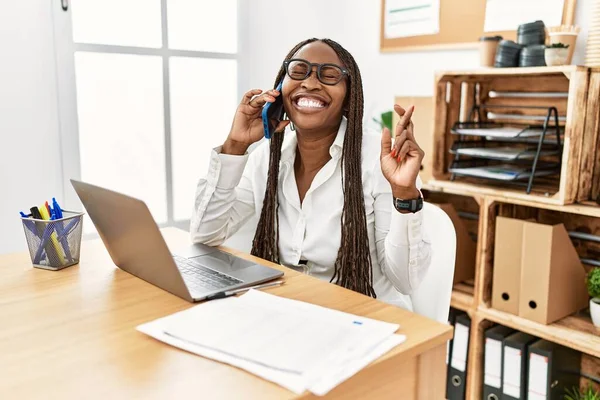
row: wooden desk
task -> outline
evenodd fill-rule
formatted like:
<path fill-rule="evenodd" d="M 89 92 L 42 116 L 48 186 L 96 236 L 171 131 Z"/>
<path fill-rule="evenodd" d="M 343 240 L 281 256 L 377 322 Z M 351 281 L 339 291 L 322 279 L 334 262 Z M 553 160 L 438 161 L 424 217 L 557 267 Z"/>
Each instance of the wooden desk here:
<path fill-rule="evenodd" d="M 93 240 L 82 243 L 81 264 L 56 272 L 32 268 L 28 253 L 0 256 L 0 399 L 48 399 L 182 398 L 189 396 L 200 399 L 266 399 L 315 398 L 309 393 L 299 396 L 279 386 L 239 369 L 194 355 L 169 346 L 136 331 L 136 325 L 191 307 L 189 303 L 116 268 L 100 240 Z M 401 324 L 400 332 L 407 335 L 408 340 L 329 393 L 328 398 L 411 399 L 444 399 L 446 341 L 451 338 L 452 328 L 285 268 L 285 285 L 267 290 L 272 294 L 308 302 L 372 318 Z M 168 227 L 162 232 L 172 250 L 189 244 L 188 233 Z"/>

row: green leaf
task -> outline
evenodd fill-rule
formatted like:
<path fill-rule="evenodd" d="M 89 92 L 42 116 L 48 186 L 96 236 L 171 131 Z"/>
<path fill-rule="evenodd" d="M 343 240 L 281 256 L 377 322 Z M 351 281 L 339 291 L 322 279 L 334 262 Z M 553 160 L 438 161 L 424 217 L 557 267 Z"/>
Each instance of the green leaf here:
<path fill-rule="evenodd" d="M 586 278 L 586 283 L 589 295 L 594 298 L 596 297 L 600 297 L 600 268 L 594 268 L 590 270 Z"/>
<path fill-rule="evenodd" d="M 565 392 L 565 396 L 564 394 L 563 400 L 583 400 L 582 395 L 582 394 L 579 389 L 580 388 L 575 387 L 570 388 L 572 389 L 566 389 Z"/>
<path fill-rule="evenodd" d="M 391 133 L 392 129 L 392 117 L 393 113 L 392 111 L 388 111 L 381 114 L 382 123 L 384 127 L 387 127 L 390 131 Z"/>

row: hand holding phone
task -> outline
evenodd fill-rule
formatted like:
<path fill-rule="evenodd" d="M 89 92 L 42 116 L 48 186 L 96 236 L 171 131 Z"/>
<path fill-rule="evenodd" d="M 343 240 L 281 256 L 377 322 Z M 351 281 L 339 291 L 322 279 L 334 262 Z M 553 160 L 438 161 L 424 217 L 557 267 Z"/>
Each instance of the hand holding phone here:
<path fill-rule="evenodd" d="M 265 132 L 265 127 L 263 121 L 263 110 L 265 113 L 264 117 L 268 120 L 269 116 L 273 116 L 273 123 L 279 118 L 283 118 L 283 102 L 281 99 L 281 91 L 277 89 L 269 90 L 264 92 L 258 88 L 245 93 L 236 111 L 230 132 L 226 141 L 222 147 L 222 154 L 243 155 L 247 150 L 249 146 L 258 141 L 268 134 L 283 131 L 290 122 L 280 120 L 272 129 Z M 280 101 L 281 107 L 269 107 L 265 112 L 265 105 L 271 105 L 278 100 Z M 281 84 L 277 86 L 281 88 Z"/>

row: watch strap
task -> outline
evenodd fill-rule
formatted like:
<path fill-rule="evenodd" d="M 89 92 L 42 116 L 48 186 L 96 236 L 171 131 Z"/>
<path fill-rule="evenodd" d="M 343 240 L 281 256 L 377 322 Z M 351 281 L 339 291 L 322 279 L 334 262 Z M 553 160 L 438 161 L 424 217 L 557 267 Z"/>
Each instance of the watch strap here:
<path fill-rule="evenodd" d="M 423 197 L 412 199 L 405 199 L 407 200 L 397 198 L 393 198 L 393 203 L 396 210 L 401 211 L 408 211 L 414 213 L 421 210 L 423 207 Z"/>

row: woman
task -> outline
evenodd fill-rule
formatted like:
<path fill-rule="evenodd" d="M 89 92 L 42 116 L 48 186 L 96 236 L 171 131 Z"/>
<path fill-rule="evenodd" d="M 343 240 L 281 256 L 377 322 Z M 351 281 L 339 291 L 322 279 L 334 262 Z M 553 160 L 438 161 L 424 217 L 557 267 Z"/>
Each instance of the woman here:
<path fill-rule="evenodd" d="M 415 205 L 421 205 L 418 173 L 424 154 L 415 141 L 411 119 L 414 108 L 406 110 L 396 105 L 395 110 L 401 117 L 395 133 L 393 148 L 390 131 L 385 128 L 380 139 L 362 134 L 363 100 L 361 76 L 353 57 L 337 43 L 328 39 L 310 39 L 299 44 L 291 50 L 277 76 L 275 86 L 283 79 L 283 90 L 253 90 L 245 94 L 235 114 L 230 133 L 222 146 L 213 150 L 208 177 L 199 181 L 191 227 L 192 241 L 215 246 L 222 243 L 253 215 L 260 215 L 252 246 L 252 255 L 295 268 L 350 289 L 411 310 L 410 294 L 420 283 L 430 263 L 430 246 L 422 231 L 422 214 Z M 288 119 L 279 123 L 272 138 L 247 155 L 247 148 L 264 137 L 260 111 L 266 102 L 273 102 L 281 95 Z M 413 206 L 412 212 L 394 208 L 393 198 L 404 200 L 398 203 Z"/>

